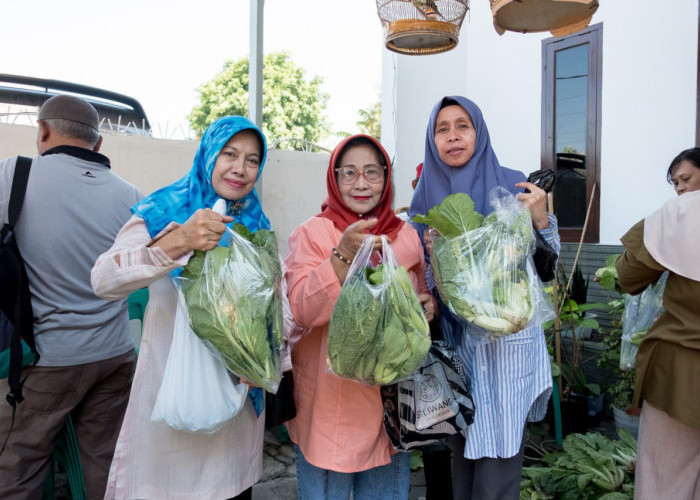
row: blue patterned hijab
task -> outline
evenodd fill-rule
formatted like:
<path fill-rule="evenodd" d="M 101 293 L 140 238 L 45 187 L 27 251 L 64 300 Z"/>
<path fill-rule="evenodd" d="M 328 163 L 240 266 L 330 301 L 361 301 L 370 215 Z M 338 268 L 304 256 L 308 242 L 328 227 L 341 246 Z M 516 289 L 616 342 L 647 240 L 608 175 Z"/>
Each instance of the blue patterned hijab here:
<path fill-rule="evenodd" d="M 227 116 L 214 121 L 204 133 L 190 170 L 184 177 L 172 184 L 162 188 L 145 198 L 131 208 L 132 213 L 141 217 L 145 222 L 151 237 L 154 237 L 171 222 L 183 223 L 200 208 L 211 208 L 219 197 L 212 184 L 212 174 L 217 159 L 222 148 L 231 137 L 242 130 L 254 130 L 260 136 L 262 148 L 262 156 L 256 182 L 259 178 L 265 165 L 267 149 L 265 136 L 250 120 L 240 116 Z M 228 200 L 227 214 L 235 218 L 234 222 L 240 222 L 253 232 L 259 229 L 270 229 L 270 223 L 263 210 L 257 193 L 254 189 L 240 200 Z"/>
<path fill-rule="evenodd" d="M 502 186 L 515 195 L 523 190 L 514 185 L 527 179 L 524 174 L 501 166 L 491 145 L 488 130 L 481 111 L 475 103 L 463 96 L 448 96 L 440 100 L 433 108 L 427 128 L 423 169 L 410 205 L 409 215 L 424 214 L 435 205 L 440 204 L 445 197 L 451 194 L 460 192 L 468 194 L 474 201 L 476 211 L 485 215 L 493 210 L 489 202 L 489 193 L 495 186 Z M 440 158 L 434 137 L 436 120 L 445 100 L 452 100 L 465 109 L 471 118 L 476 132 L 475 150 L 471 158 L 463 167 L 451 167 L 443 162 Z M 419 228 L 421 235 L 424 228 L 421 224 Z"/>

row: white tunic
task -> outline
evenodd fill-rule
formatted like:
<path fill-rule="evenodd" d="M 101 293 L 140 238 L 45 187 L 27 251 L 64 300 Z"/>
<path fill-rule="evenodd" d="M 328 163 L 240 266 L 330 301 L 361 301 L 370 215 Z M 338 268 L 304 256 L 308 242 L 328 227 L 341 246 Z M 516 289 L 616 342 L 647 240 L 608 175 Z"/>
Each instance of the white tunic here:
<path fill-rule="evenodd" d="M 105 499 L 224 499 L 234 497 L 257 482 L 262 473 L 262 453 L 264 426 L 264 413 L 257 418 L 250 400 L 246 398 L 245 406 L 229 424 L 212 434 L 192 434 L 172 429 L 164 424 L 149 421 L 162 378 L 172 338 L 177 294 L 169 279 L 170 272 L 186 263 L 191 253 L 174 262 L 162 249 L 146 247 L 152 240 L 142 219 L 135 215 L 127 222 L 118 235 L 112 248 L 98 259 L 92 271 L 92 283 L 98 296 L 110 299 L 123 297 L 144 286 L 149 286 L 149 300 L 144 319 L 140 352 L 129 402 L 111 466 Z M 161 235 L 177 226 L 173 223 L 164 229 Z"/>

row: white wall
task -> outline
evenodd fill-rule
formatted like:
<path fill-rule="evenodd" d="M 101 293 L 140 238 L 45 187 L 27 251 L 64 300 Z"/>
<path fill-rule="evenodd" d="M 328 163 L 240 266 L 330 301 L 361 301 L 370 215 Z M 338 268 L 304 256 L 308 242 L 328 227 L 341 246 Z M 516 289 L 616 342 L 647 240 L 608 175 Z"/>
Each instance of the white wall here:
<path fill-rule="evenodd" d="M 673 189 L 666 183 L 665 176 L 670 161 L 682 150 L 694 146 L 695 139 L 698 8 L 697 0 L 675 0 L 671 6 L 650 1 L 619 0 L 605 3 L 606 15 L 603 38 L 603 90 L 601 184 L 603 188 L 601 202 L 601 243 L 619 243 L 619 237 L 633 224 L 653 211 L 666 200 L 675 196 Z M 639 15 L 630 17 L 630 4 L 639 5 Z"/>
<path fill-rule="evenodd" d="M 426 125 L 433 106 L 442 96 L 450 94 L 466 94 L 466 46 L 462 43 L 450 52 L 429 56 L 410 56 L 397 54 L 383 48 L 382 110 L 382 142 L 394 162 L 394 184 L 396 189 L 395 206 L 409 205 L 412 193 L 411 182 L 415 177 L 415 167 L 424 160 Z"/>
<path fill-rule="evenodd" d="M 677 0 L 668 6 L 652 0 L 605 0 L 593 17 L 592 24 L 603 23 L 601 186 L 601 244 L 617 244 L 625 230 L 675 194 L 665 181 L 665 171 L 672 158 L 683 149 L 694 146 L 695 126 L 698 4 L 696 0 Z M 482 108 L 494 148 L 502 164 L 528 173 L 540 167 L 541 145 L 541 112 L 542 40 L 551 37 L 549 33 L 523 34 L 509 32 L 499 37 L 493 29 L 491 11 L 486 1 L 474 1 L 462 27 L 458 46 L 448 53 L 432 56 L 402 56 L 383 50 L 382 141 L 395 157 L 397 174 L 397 205 L 409 204 L 415 166 L 423 160 L 427 121 L 431 109 L 442 96 L 458 93 L 475 101 Z"/>
<path fill-rule="evenodd" d="M 284 255 L 288 245 L 288 237 L 292 230 L 308 218 L 320 212 L 320 207 L 326 195 L 326 171 L 330 155 L 281 150 L 270 150 L 262 178 L 262 203 L 277 235 L 280 252 Z M 113 171 L 126 180 L 136 185 L 146 194 L 171 183 L 183 176 L 190 168 L 198 145 L 198 141 L 178 141 L 105 134 L 101 151 L 110 158 Z M 33 126 L 0 124 L 0 159 L 20 155 L 32 157 L 36 155 L 36 130 Z"/>

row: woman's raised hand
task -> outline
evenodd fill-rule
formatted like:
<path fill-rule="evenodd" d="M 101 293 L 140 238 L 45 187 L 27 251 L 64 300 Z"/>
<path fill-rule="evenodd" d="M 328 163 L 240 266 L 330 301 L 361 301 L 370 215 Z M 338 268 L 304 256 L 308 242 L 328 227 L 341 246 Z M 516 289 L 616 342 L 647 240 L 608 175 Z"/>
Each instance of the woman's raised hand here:
<path fill-rule="evenodd" d="M 549 225 L 546 208 L 547 195 L 545 191 L 538 187 L 534 184 L 529 182 L 519 182 L 514 186 L 529 189 L 529 193 L 518 193 L 516 198 L 522 202 L 524 206 L 530 210 L 534 227 L 539 230 L 547 228 Z"/>
<path fill-rule="evenodd" d="M 198 210 L 179 228 L 186 247 L 192 250 L 209 250 L 217 246 L 226 228 L 226 224 L 235 220 L 230 216 L 218 214 L 209 208 Z"/>
<path fill-rule="evenodd" d="M 338 252 L 345 257 L 352 260 L 362 244 L 367 235 L 366 231 L 375 226 L 379 220 L 375 218 L 364 220 L 360 220 L 348 226 L 342 236 L 337 248 Z M 374 236 L 374 249 L 380 249 L 382 244 L 381 236 Z"/>

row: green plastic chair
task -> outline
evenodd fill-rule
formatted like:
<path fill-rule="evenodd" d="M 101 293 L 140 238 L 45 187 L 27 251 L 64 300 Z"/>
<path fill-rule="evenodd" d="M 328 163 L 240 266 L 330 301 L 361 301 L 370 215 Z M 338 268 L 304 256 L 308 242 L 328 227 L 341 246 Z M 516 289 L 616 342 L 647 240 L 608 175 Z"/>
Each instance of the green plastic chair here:
<path fill-rule="evenodd" d="M 130 294 L 128 298 L 128 311 L 130 320 L 140 320 L 141 331 L 143 327 L 143 319 L 145 314 L 145 310 L 149 299 L 149 293 L 148 288 L 142 288 Z M 137 353 L 139 348 L 140 338 L 140 331 L 138 337 L 135 341 Z"/>
<path fill-rule="evenodd" d="M 147 303 L 149 299 L 149 293 L 148 288 L 142 288 L 131 293 L 128 298 L 129 319 L 138 319 L 142 320 L 144 316 Z"/>
<path fill-rule="evenodd" d="M 62 466 L 66 473 L 71 494 L 72 500 L 83 500 L 86 498 L 83 474 L 78 443 L 70 414 L 66 419 L 65 423 L 54 444 L 54 450 L 52 456 L 52 463 L 44 485 L 43 499 L 52 500 L 55 498 L 54 491 L 54 475 L 57 465 Z"/>

